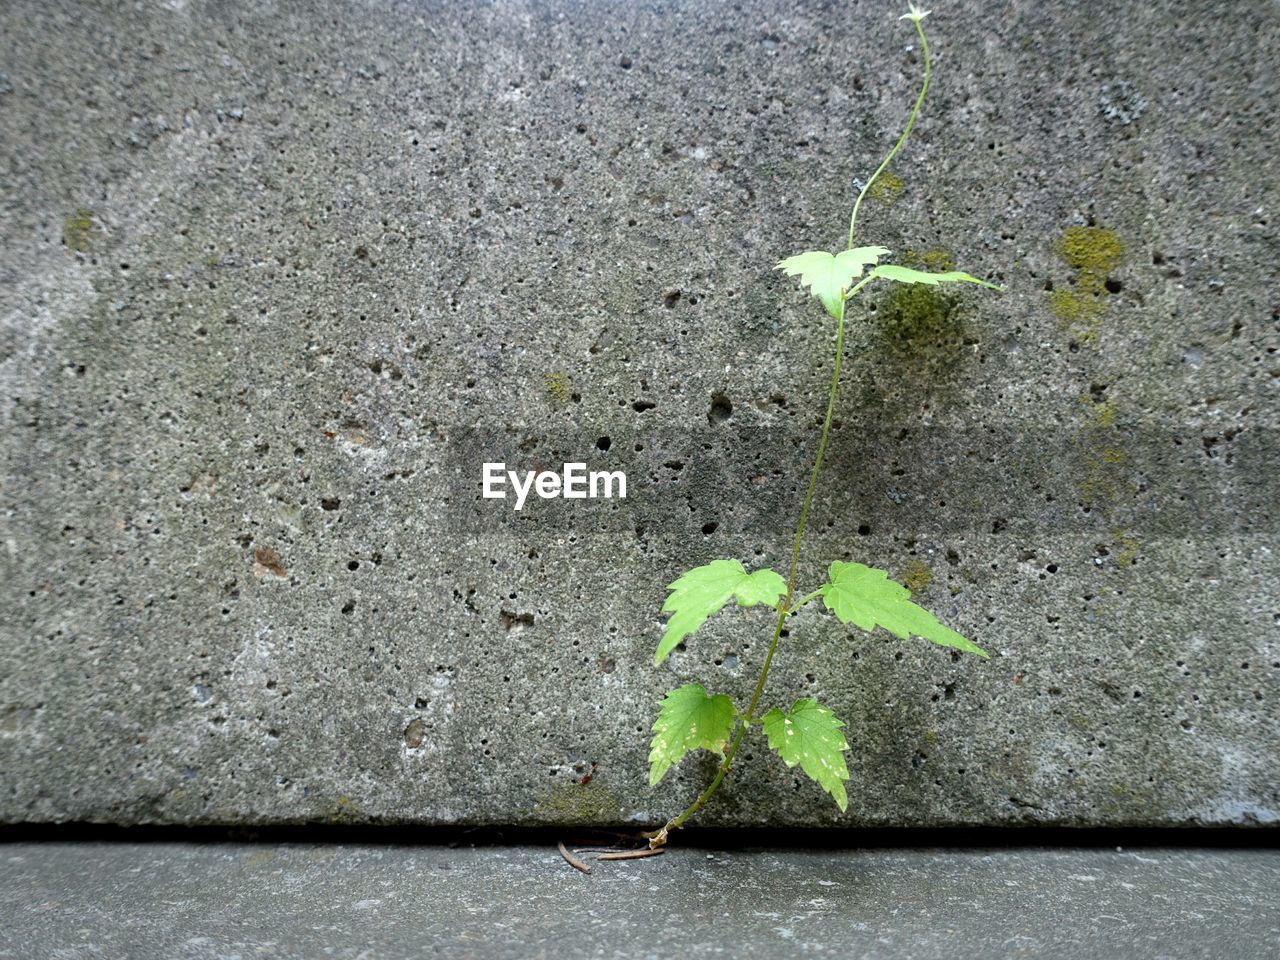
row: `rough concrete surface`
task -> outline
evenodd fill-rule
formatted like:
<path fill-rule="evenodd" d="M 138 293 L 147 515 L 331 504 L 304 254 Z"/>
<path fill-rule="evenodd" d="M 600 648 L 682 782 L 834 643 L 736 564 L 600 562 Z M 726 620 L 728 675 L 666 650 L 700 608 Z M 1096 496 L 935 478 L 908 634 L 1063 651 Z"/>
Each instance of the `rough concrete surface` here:
<path fill-rule="evenodd" d="M 679 810 L 707 780 L 714 758 L 690 758 L 655 791 L 646 784 L 647 733 L 664 689 L 692 680 L 745 699 L 772 626 L 765 610 L 725 610 L 659 669 L 652 665 L 667 582 L 716 556 L 783 567 L 824 401 L 834 330 L 813 299 L 771 268 L 781 256 L 842 243 L 854 178 L 865 178 L 900 128 L 919 79 L 920 55 L 895 3 L 147 2 L 94 4 L 17 0 L 0 9 L 0 505 L 0 819 L 140 822 L 654 822 Z M 937 79 L 916 134 L 859 217 L 860 238 L 934 270 L 950 263 L 1005 285 L 1004 294 L 875 291 L 853 309 L 835 430 L 800 574 L 806 592 L 835 558 L 886 567 L 939 616 L 993 653 L 990 662 L 845 628 L 814 604 L 791 622 L 765 696 L 770 704 L 814 695 L 845 720 L 851 748 L 848 814 L 753 739 L 704 822 L 728 824 L 1272 824 L 1280 818 L 1280 709 L 1276 546 L 1277 218 L 1275 19 L 1253 4 L 956 3 L 929 16 Z M 531 470 L 577 460 L 628 472 L 627 500 L 511 504 L 479 497 L 483 460 Z"/>
<path fill-rule="evenodd" d="M 597 863 L 591 877 L 572 871 L 551 846 L 492 848 L 50 843 L 0 846 L 0 958 L 58 957 L 67 960 L 113 957 L 218 960 L 253 957 L 382 960 L 428 957 L 543 958 L 861 957 L 879 960 L 1070 958 L 1074 960 L 1260 960 L 1280 953 L 1280 853 L 1275 851 L 1119 850 L 678 850 L 648 861 Z"/>

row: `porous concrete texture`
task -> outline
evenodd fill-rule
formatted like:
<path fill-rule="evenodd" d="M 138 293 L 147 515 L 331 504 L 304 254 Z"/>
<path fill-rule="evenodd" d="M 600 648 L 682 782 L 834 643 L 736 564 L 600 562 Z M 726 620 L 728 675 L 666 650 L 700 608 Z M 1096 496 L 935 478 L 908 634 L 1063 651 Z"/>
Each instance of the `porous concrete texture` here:
<path fill-rule="evenodd" d="M 2 512 L 0 622 L 0 818 L 11 821 L 543 823 L 660 821 L 693 799 L 715 760 L 690 758 L 655 791 L 646 784 L 647 733 L 663 690 L 689 680 L 746 699 L 772 626 L 766 610 L 725 610 L 659 669 L 652 665 L 667 582 L 717 556 L 783 568 L 830 376 L 832 321 L 772 264 L 785 255 L 842 244 L 853 188 L 897 135 L 920 78 L 921 55 L 896 3 L 714 3 L 136 2 L 110 5 L 18 0 L 0 10 Z M 1171 2 L 996 4 L 956 1 L 929 16 L 937 78 L 915 135 L 860 215 L 859 238 L 933 270 L 953 264 L 1006 286 L 942 296 L 877 289 L 853 309 L 835 431 L 801 566 L 801 589 L 812 590 L 833 558 L 871 562 L 909 583 L 921 603 L 991 652 L 990 662 L 845 628 L 813 604 L 790 623 L 766 702 L 816 696 L 846 721 L 851 750 L 848 814 L 753 739 L 704 821 L 725 824 L 1270 824 L 1280 816 L 1276 534 L 1277 226 L 1275 19 L 1254 5 Z M 479 498 L 482 461 L 532 470 L 575 460 L 628 472 L 626 501 L 500 503 Z"/>
<path fill-rule="evenodd" d="M 871 957 L 881 960 L 952 960 L 956 958 L 1071 958 L 1075 960 L 1259 960 L 1280 952 L 1279 854 L 1275 851 L 1134 849 L 980 850 L 675 850 L 657 859 L 596 864 L 589 878 L 571 869 L 550 845 L 483 848 L 306 845 L 49 843 L 0 845 L 0 958 L 58 957 L 67 960 L 113 957 L 213 960 L 253 956 L 395 960 L 427 956 L 452 958 Z"/>

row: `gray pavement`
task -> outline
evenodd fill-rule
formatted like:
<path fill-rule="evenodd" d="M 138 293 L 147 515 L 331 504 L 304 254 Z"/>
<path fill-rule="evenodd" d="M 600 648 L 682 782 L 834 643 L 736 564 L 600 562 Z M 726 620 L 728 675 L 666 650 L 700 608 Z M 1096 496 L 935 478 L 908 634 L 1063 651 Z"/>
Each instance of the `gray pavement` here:
<path fill-rule="evenodd" d="M 1207 958 L 1242 960 L 1280 955 L 1280 851 L 1165 849 L 940 849 L 814 850 L 677 848 L 651 860 L 597 864 L 591 877 L 573 871 L 550 845 L 464 847 L 297 844 L 51 842 L 0 845 L 0 958 L 163 958 L 245 960 L 252 957 L 393 960 L 422 957 L 853 957 L 955 960 L 962 957 Z"/>

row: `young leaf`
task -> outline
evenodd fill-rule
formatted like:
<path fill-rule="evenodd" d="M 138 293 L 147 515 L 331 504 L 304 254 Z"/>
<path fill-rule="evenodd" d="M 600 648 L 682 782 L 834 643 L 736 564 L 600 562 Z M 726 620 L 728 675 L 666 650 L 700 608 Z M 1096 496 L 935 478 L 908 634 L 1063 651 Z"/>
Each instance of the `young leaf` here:
<path fill-rule="evenodd" d="M 779 262 L 776 267 L 790 276 L 799 275 L 802 285 L 808 287 L 834 318 L 842 308 L 845 292 L 854 278 L 861 277 L 864 267 L 877 263 L 879 258 L 890 253 L 888 249 L 876 245 L 845 250 L 835 255 L 822 251 L 811 251 L 787 258 Z"/>
<path fill-rule="evenodd" d="M 851 623 L 869 632 L 879 625 L 904 640 L 913 634 L 938 644 L 988 658 L 985 651 L 955 631 L 943 625 L 930 613 L 910 601 L 911 593 L 907 588 L 889 579 L 885 571 L 860 564 L 835 561 L 829 569 L 830 582 L 820 587 L 825 604 L 842 622 Z"/>
<path fill-rule="evenodd" d="M 724 695 L 710 696 L 700 684 L 691 683 L 668 692 L 662 703 L 659 715 L 652 728 L 654 732 L 649 760 L 651 765 L 650 786 L 658 784 L 669 768 L 680 761 L 687 751 L 701 747 L 722 753 L 734 725 L 735 709 L 730 698 Z"/>
<path fill-rule="evenodd" d="M 830 710 L 811 698 L 797 700 L 788 714 L 776 707 L 763 717 L 763 728 L 770 745 L 791 768 L 799 763 L 804 772 L 832 795 L 842 812 L 846 810 L 848 801 L 844 783 L 850 777 L 842 754 L 849 746 L 840 730 L 844 725 Z"/>
<path fill-rule="evenodd" d="M 696 631 L 709 616 L 719 610 L 735 595 L 740 606 L 749 607 L 761 603 L 774 605 L 786 591 L 786 582 L 773 570 L 765 569 L 748 574 L 738 560 L 716 560 L 688 572 L 667 587 L 672 591 L 661 610 L 673 613 L 655 654 L 655 665 L 661 664 L 675 647 L 688 635 Z"/>
<path fill-rule="evenodd" d="M 909 13 L 903 15 L 898 18 L 900 20 L 909 19 L 916 23 L 920 22 L 929 15 L 930 11 L 923 11 L 916 7 L 915 3 L 909 3 Z"/>
<path fill-rule="evenodd" d="M 897 265 L 887 264 L 876 267 L 872 272 L 871 276 L 884 278 L 903 283 L 935 285 L 948 282 L 973 282 L 997 290 L 1002 290 L 999 286 L 960 271 L 951 271 L 939 273 L 930 273 L 911 269 Z"/>

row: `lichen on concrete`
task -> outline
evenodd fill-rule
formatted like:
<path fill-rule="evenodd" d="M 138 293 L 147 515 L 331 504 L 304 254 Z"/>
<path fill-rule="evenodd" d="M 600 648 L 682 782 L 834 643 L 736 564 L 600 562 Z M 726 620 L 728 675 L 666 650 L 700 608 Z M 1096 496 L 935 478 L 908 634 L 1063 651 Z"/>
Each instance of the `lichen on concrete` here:
<path fill-rule="evenodd" d="M 549 397 L 558 404 L 563 404 L 569 402 L 573 391 L 573 380 L 571 375 L 562 371 L 548 371 L 543 374 L 543 379 L 546 391 Z"/>
<path fill-rule="evenodd" d="M 64 223 L 62 235 L 64 245 L 73 252 L 82 253 L 89 252 L 98 229 L 94 221 L 93 211 L 82 207 L 73 214 L 67 217 Z"/>
<path fill-rule="evenodd" d="M 933 574 L 929 565 L 918 557 L 909 559 L 899 572 L 896 579 L 910 590 L 913 595 L 918 595 L 926 590 L 933 581 Z"/>
<path fill-rule="evenodd" d="M 563 783 L 554 787 L 536 805 L 532 813 L 535 821 L 555 824 L 619 824 L 624 818 L 617 794 L 605 785 L 595 781 L 584 784 L 579 782 Z"/>
<path fill-rule="evenodd" d="M 884 205 L 891 205 L 899 199 L 905 190 L 905 182 L 903 178 L 892 171 L 886 169 L 873 181 L 867 195 Z"/>
<path fill-rule="evenodd" d="M 1056 252 L 1075 272 L 1071 287 L 1054 289 L 1050 295 L 1050 305 L 1062 328 L 1076 334 L 1083 340 L 1095 340 L 1106 307 L 1107 281 L 1111 273 L 1123 263 L 1124 249 L 1117 235 L 1111 229 L 1093 226 L 1072 226 L 1064 232 L 1055 247 Z"/>

